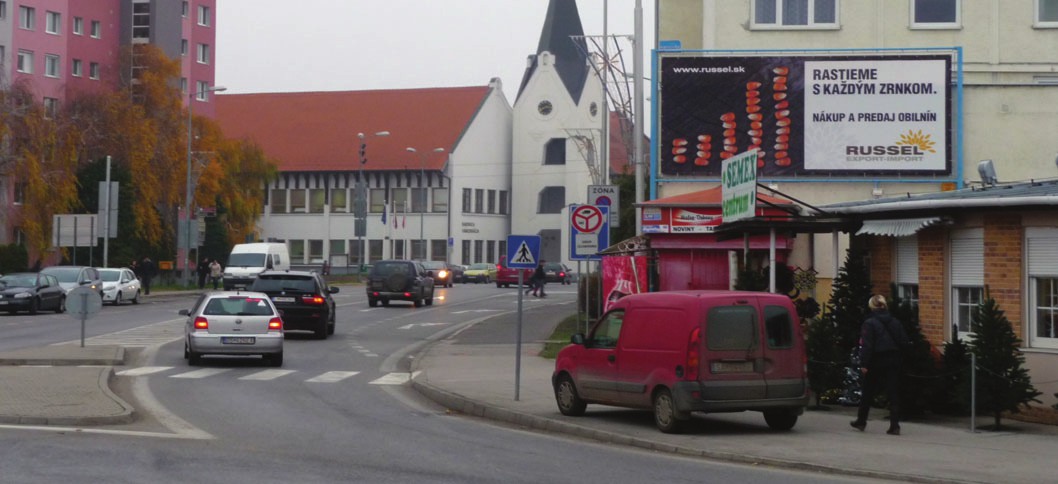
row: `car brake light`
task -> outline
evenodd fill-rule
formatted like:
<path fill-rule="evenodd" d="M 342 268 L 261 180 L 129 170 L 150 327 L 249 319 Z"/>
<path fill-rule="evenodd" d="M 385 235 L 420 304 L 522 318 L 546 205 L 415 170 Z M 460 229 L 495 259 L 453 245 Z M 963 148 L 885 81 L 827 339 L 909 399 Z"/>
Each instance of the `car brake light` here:
<path fill-rule="evenodd" d="M 405 292 L 404 295 L 404 297 L 411 297 L 411 293 L 409 292 Z"/>
<path fill-rule="evenodd" d="M 196 317 L 193 323 L 195 330 L 208 330 L 208 320 L 205 318 L 200 316 Z"/>
<path fill-rule="evenodd" d="M 685 379 L 691 381 L 698 380 L 700 363 L 700 334 L 701 328 L 699 327 L 692 330 L 688 344 L 687 359 L 686 366 Z"/>
<path fill-rule="evenodd" d="M 322 305 L 324 302 L 324 298 L 320 296 L 313 295 L 313 296 L 302 296 L 302 302 L 306 304 L 318 305 Z"/>
<path fill-rule="evenodd" d="M 268 331 L 278 330 L 276 331 L 282 330 L 282 322 L 281 318 L 275 317 L 269 320 L 268 325 Z"/>
<path fill-rule="evenodd" d="M 558 273 L 559 277 L 565 277 L 566 274 L 564 272 L 560 272 Z"/>

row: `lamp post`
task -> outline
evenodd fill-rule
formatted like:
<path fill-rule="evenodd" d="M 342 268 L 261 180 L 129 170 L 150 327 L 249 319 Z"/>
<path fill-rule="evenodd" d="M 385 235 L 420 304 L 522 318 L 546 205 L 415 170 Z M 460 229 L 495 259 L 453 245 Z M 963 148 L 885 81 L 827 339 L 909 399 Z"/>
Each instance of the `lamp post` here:
<path fill-rule="evenodd" d="M 364 232 L 366 232 L 366 218 L 368 197 L 366 180 L 364 178 L 364 166 L 367 162 L 366 151 L 366 137 L 363 132 L 359 132 L 358 137 L 360 141 L 359 154 L 359 175 L 357 187 L 357 206 L 356 211 L 359 218 L 363 219 L 363 231 L 357 231 L 358 237 L 358 272 L 362 272 L 364 267 L 364 260 L 366 256 L 366 249 L 363 244 Z M 374 136 L 388 136 L 390 131 L 379 131 L 374 133 Z"/>
<path fill-rule="evenodd" d="M 426 156 L 430 153 L 421 153 L 420 156 L 420 180 L 419 182 L 423 200 L 423 204 L 419 213 L 420 219 L 420 243 L 421 257 L 418 257 L 422 260 L 426 260 L 426 250 L 424 236 L 424 221 L 426 210 L 426 206 L 425 167 Z M 436 147 L 431 152 L 440 153 L 446 150 L 441 147 Z M 406 151 L 413 153 L 418 153 L 414 147 L 407 147 Z"/>
<path fill-rule="evenodd" d="M 226 90 L 226 87 L 218 86 L 213 86 L 197 91 L 189 91 L 188 107 L 187 160 L 186 194 L 185 205 L 186 232 L 185 249 L 185 261 L 183 274 L 183 278 L 186 284 L 190 284 L 190 274 L 189 270 L 191 241 L 191 219 L 192 181 L 191 177 L 192 167 L 192 146 L 193 104 L 196 98 L 209 92 L 221 92 Z"/>

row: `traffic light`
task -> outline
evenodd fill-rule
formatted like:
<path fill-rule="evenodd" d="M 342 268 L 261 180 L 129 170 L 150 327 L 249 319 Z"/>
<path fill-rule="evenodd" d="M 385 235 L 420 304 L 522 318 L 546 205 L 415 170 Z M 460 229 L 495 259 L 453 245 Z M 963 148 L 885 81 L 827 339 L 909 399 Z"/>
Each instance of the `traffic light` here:
<path fill-rule="evenodd" d="M 364 165 L 367 161 L 366 156 L 366 143 L 361 143 L 359 151 L 360 163 Z"/>

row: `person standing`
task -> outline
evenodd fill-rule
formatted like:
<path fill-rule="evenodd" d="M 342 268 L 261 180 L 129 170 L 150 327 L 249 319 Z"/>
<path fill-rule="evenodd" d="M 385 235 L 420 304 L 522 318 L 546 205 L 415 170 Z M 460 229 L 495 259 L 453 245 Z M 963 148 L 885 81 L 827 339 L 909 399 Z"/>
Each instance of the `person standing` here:
<path fill-rule="evenodd" d="M 214 291 L 218 289 L 219 282 L 223 275 L 223 268 L 215 258 L 209 265 L 210 275 L 212 282 Z"/>
<path fill-rule="evenodd" d="M 199 264 L 197 268 L 198 282 L 199 289 L 204 289 L 205 285 L 206 279 L 210 272 L 210 262 L 207 257 L 203 257 Z"/>
<path fill-rule="evenodd" d="M 150 289 L 151 281 L 155 274 L 155 265 L 149 256 L 145 256 L 139 263 L 140 271 L 140 276 L 144 293 L 144 295 L 150 295 Z"/>
<path fill-rule="evenodd" d="M 546 281 L 546 274 L 544 268 L 544 262 L 546 261 L 541 260 L 535 270 L 530 279 L 532 286 L 532 292 L 533 296 L 546 297 L 546 294 L 544 288 Z"/>
<path fill-rule="evenodd" d="M 859 404 L 857 418 L 849 424 L 861 432 L 865 429 L 870 408 L 876 395 L 883 387 L 889 400 L 890 424 L 887 434 L 900 435 L 899 415 L 900 409 L 900 376 L 903 350 L 908 344 L 908 338 L 900 321 L 889 314 L 884 296 L 874 295 L 869 300 L 868 305 L 872 312 L 862 325 L 860 355 L 861 369 L 864 379 L 862 397 Z"/>

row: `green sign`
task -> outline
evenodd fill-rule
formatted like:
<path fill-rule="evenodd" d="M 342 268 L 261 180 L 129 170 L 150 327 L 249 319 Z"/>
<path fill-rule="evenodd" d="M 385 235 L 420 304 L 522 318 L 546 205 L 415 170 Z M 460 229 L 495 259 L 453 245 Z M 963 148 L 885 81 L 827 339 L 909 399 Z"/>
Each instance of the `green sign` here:
<path fill-rule="evenodd" d="M 731 222 L 744 218 L 753 218 L 756 205 L 756 178 L 758 153 L 756 149 L 736 155 L 723 161 L 721 170 L 722 180 L 722 217 L 724 223 Z"/>

